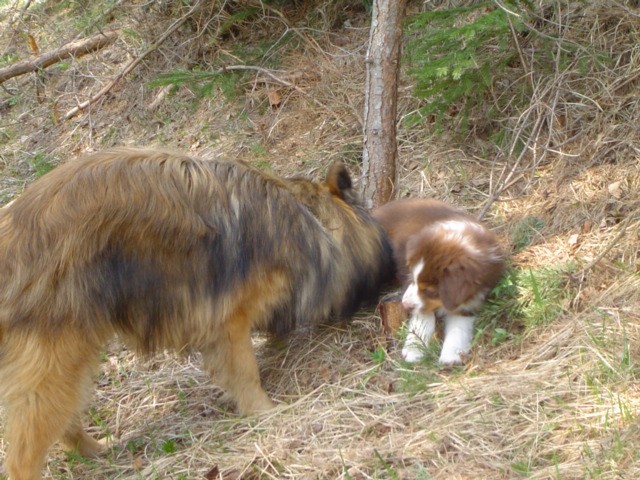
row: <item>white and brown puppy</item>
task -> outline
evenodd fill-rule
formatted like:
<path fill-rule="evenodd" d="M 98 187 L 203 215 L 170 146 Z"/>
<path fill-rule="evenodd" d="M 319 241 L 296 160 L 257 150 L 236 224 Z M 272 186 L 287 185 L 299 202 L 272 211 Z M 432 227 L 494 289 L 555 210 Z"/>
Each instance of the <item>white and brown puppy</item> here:
<path fill-rule="evenodd" d="M 398 281 L 408 285 L 402 299 L 403 306 L 411 313 L 406 340 L 401 354 L 408 362 L 416 362 L 423 358 L 424 350 L 435 330 L 436 318 L 444 320 L 444 340 L 439 361 L 443 365 L 463 364 L 463 356 L 469 352 L 473 336 L 475 313 L 503 274 L 505 260 L 495 235 L 478 221 L 469 215 L 443 202 L 427 199 L 405 199 L 391 202 L 373 211 L 374 218 L 379 221 L 388 233 L 393 249 Z"/>

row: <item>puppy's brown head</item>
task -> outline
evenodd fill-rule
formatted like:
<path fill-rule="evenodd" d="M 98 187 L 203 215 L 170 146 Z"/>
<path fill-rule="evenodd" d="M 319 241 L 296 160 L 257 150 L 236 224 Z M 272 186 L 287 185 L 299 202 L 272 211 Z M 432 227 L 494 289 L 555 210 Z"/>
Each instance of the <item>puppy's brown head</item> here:
<path fill-rule="evenodd" d="M 503 271 L 503 258 L 493 234 L 477 223 L 464 220 L 454 220 L 435 224 L 427 227 L 409 239 L 406 252 L 407 266 L 411 276 L 407 296 L 409 305 L 412 292 L 415 306 L 425 313 L 443 307 L 450 311 L 473 312 L 482 302 L 487 293 L 495 286 Z"/>

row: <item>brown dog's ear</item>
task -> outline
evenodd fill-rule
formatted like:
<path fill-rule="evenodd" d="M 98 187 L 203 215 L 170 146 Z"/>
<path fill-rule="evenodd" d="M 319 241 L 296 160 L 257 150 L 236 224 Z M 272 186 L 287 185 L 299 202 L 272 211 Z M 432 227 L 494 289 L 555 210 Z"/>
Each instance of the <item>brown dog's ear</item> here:
<path fill-rule="evenodd" d="M 471 265 L 465 265 L 465 261 L 448 266 L 443 273 L 443 277 L 439 283 L 439 291 L 440 299 L 447 310 L 453 311 L 473 298 L 476 288 L 474 280 L 478 274 L 472 271 Z"/>
<path fill-rule="evenodd" d="M 346 201 L 351 198 L 352 194 L 351 191 L 353 187 L 352 181 L 349 172 L 343 163 L 338 160 L 331 165 L 326 178 L 326 183 L 331 193 L 336 196 Z"/>

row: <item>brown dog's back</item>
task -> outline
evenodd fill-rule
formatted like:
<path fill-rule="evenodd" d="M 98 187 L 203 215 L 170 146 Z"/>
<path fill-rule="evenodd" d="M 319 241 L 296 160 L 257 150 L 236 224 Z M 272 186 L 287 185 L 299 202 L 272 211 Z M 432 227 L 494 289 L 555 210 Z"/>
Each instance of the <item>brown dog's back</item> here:
<path fill-rule="evenodd" d="M 12 480 L 37 480 L 49 446 L 57 440 L 85 455 L 94 455 L 101 447 L 84 432 L 80 419 L 105 341 L 116 333 L 136 350 L 149 354 L 159 349 L 200 350 L 205 368 L 214 375 L 216 383 L 229 391 L 243 414 L 259 411 L 274 406 L 262 388 L 250 335 L 255 328 L 281 335 L 301 326 L 349 317 L 367 297 L 375 296 L 390 267 L 390 249 L 384 231 L 355 199 L 347 169 L 339 163 L 332 166 L 325 182 L 278 178 L 241 163 L 199 160 L 178 153 L 154 150 L 117 149 L 63 164 L 30 186 L 11 206 L 0 210 L 0 394 L 6 406 L 7 470 Z"/>

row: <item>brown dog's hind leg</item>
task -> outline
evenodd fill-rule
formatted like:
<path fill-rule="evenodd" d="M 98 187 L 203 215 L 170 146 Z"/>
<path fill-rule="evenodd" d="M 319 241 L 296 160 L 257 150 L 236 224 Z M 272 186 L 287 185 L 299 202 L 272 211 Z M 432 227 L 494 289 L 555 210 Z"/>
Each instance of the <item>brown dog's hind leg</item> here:
<path fill-rule="evenodd" d="M 79 414 L 76 414 L 60 441 L 69 450 L 76 450 L 81 456 L 88 457 L 96 457 L 105 451 L 105 443 L 101 441 L 97 441 L 86 433 L 83 428 Z"/>
<path fill-rule="evenodd" d="M 247 322 L 237 316 L 234 321 L 225 326 L 225 332 L 221 335 L 221 339 L 210 348 L 202 351 L 204 364 L 216 383 L 229 392 L 237 404 L 238 411 L 244 415 L 267 410 L 275 406 L 261 386 L 258 367 L 251 339 L 251 330 Z"/>
<path fill-rule="evenodd" d="M 77 331 L 53 336 L 39 335 L 32 332 L 13 333 L 4 341 L 6 366 L 0 373 L 4 384 L 2 388 L 6 407 L 6 439 L 8 444 L 5 462 L 10 480 L 39 480 L 48 450 L 55 441 L 62 438 L 68 441 L 73 436 L 78 449 L 94 450 L 94 441 L 89 442 L 85 433 L 80 434 L 79 410 L 84 404 L 86 381 L 91 376 L 92 366 L 96 364 L 99 350 L 88 345 Z"/>
<path fill-rule="evenodd" d="M 84 372 L 84 378 L 78 380 L 81 396 L 81 403 L 60 441 L 68 450 L 76 450 L 81 456 L 88 457 L 95 457 L 103 453 L 106 447 L 104 441 L 98 441 L 88 435 L 84 430 L 82 426 L 82 416 L 89 402 L 93 388 L 93 378 L 98 366 L 98 357 L 96 354 L 85 367 Z"/>

